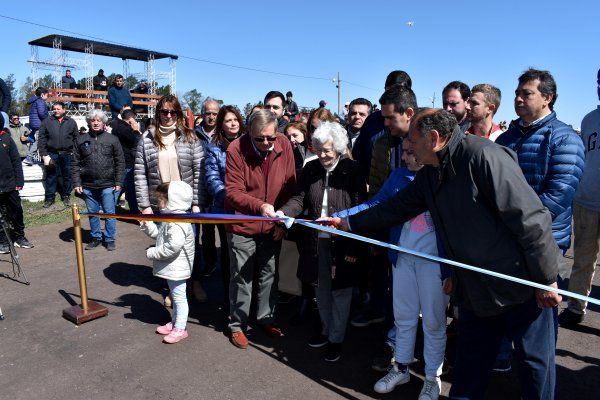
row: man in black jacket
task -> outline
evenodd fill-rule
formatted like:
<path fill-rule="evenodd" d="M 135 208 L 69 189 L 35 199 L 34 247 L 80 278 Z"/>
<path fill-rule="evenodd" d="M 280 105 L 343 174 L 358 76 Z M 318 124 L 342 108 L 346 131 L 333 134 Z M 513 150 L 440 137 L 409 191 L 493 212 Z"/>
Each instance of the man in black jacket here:
<path fill-rule="evenodd" d="M 23 211 L 19 191 L 23 188 L 24 182 L 21 160 L 16 146 L 7 129 L 4 129 L 5 123 L 5 118 L 3 114 L 0 114 L 0 203 L 5 209 L 7 213 L 2 216 L 11 222 L 14 234 L 14 246 L 24 248 L 31 248 L 34 246 L 25 238 L 24 231 Z M 10 252 L 8 241 L 3 229 L 0 226 L 0 254 L 5 254 Z"/>
<path fill-rule="evenodd" d="M 137 148 L 138 143 L 141 136 L 136 118 L 136 114 L 131 110 L 126 110 L 121 113 L 121 118 L 114 120 L 114 125 L 111 133 L 118 138 L 123 150 L 125 163 L 125 175 L 122 189 L 125 193 L 125 197 L 129 206 L 130 213 L 139 214 L 135 190 L 134 179 L 134 167 Z"/>
<path fill-rule="evenodd" d="M 337 220 L 339 228 L 360 231 L 383 228 L 402 223 L 427 210 L 431 213 L 436 229 L 450 259 L 556 288 L 558 249 L 552 235 L 550 215 L 524 177 L 513 152 L 486 139 L 462 133 L 454 116 L 445 110 L 426 109 L 413 118 L 406 143 L 418 161 L 426 166 L 416 175 L 414 181 L 390 200 L 345 220 Z M 459 310 L 457 353 L 450 398 L 483 398 L 501 339 L 505 334 L 514 341 L 520 372 L 523 397 L 552 399 L 554 395 L 555 377 L 554 346 L 555 339 L 552 310 L 562 298 L 554 292 L 538 289 L 456 267 L 454 271 L 454 298 Z"/>
<path fill-rule="evenodd" d="M 5 82 L 4 80 L 0 78 L 0 111 L 7 113 L 9 112 L 10 105 L 12 97 L 11 91 L 9 87 Z"/>
<path fill-rule="evenodd" d="M 101 207 L 106 214 L 114 214 L 116 201 L 120 193 L 124 176 L 125 162 L 122 148 L 118 139 L 113 135 L 104 132 L 107 118 L 103 111 L 95 109 L 88 113 L 86 118 L 90 131 L 76 137 L 74 145 L 72 171 L 73 184 L 77 193 L 83 193 L 88 211 L 92 213 L 98 213 Z M 107 250 L 111 251 L 116 249 L 115 243 L 116 237 L 116 220 L 112 218 L 106 218 L 105 223 L 104 237 Z M 99 218 L 89 216 L 92 240 L 86 245 L 86 251 L 95 248 L 102 242 L 102 235 Z"/>
<path fill-rule="evenodd" d="M 40 128 L 38 136 L 38 148 L 40 156 L 43 159 L 46 166 L 46 175 L 45 198 L 44 208 L 48 208 L 54 203 L 58 177 L 62 175 L 62 186 L 61 197 L 65 207 L 70 207 L 70 194 L 72 189 L 71 172 L 71 166 L 73 147 L 73 139 L 79 135 L 76 122 L 65 114 L 66 112 L 64 103 L 60 102 L 55 102 L 52 107 L 53 114 L 44 120 Z"/>

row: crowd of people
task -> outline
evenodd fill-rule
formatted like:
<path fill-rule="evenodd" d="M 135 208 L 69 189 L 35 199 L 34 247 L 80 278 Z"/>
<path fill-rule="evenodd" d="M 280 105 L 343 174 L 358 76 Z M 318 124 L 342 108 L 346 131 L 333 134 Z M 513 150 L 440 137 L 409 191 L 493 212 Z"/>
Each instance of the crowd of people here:
<path fill-rule="evenodd" d="M 21 162 L 37 152 L 46 166 L 46 208 L 53 204 L 59 175 L 61 200 L 68 207 L 72 189 L 84 198 L 89 212 L 113 213 L 124 189 L 131 214 L 212 213 L 317 220 L 375 239 L 547 286 L 547 291 L 405 254 L 392 252 L 321 231 L 269 221 L 238 224 L 141 223 L 142 230 L 157 241 L 147 252 L 156 276 L 166 279 L 170 293 L 164 301 L 173 308 L 171 321 L 155 329 L 170 344 L 187 338 L 186 322 L 188 317 L 187 280 L 197 302 L 208 300 L 200 280 L 220 267 L 231 344 L 243 350 L 248 347 L 247 329 L 253 319 L 264 334 L 275 338 L 283 335 L 277 319 L 279 261 L 284 238 L 295 241 L 298 254 L 297 274 L 306 303 L 316 299 L 321 328 L 307 340 L 308 347 L 324 348 L 323 360 L 334 363 L 341 359 L 347 323 L 360 327 L 382 322 L 381 352 L 371 367 L 387 373 L 373 385 L 377 393 L 388 393 L 409 380 L 419 322 L 423 324 L 425 377 L 419 399 L 438 399 L 445 360 L 448 316 L 452 316 L 456 343 L 450 399 L 483 399 L 492 370 L 510 370 L 511 361 L 518 363 L 523 399 L 552 399 L 555 391 L 555 347 L 559 324 L 567 328 L 582 323 L 587 303 L 570 298 L 568 308 L 558 315 L 559 294 L 551 290 L 569 276 L 562 258 L 571 245 L 571 224 L 574 220 L 574 261 L 569 290 L 588 296 L 599 248 L 600 185 L 594 175 L 600 166 L 599 151 L 600 108 L 585 116 L 580 134 L 556 118 L 557 85 L 549 71 L 528 69 L 519 77 L 514 99 L 516 118 L 504 132 L 493 120 L 501 102 L 501 90 L 489 83 L 470 86 L 458 81 L 450 82 L 443 90 L 443 109 L 419 108 L 408 73 L 394 70 L 387 76 L 377 112 L 370 101 L 361 97 L 346 103 L 342 116 L 331 113 L 323 100 L 303 121 L 291 92 L 269 91 L 244 119 L 237 108 L 206 98 L 195 126 L 188 126 L 178 97 L 166 94 L 156 103 L 156 116 L 141 128 L 122 91 L 122 76 L 108 92 L 113 122 L 99 109 L 87 113 L 88 132 L 80 133 L 61 102 L 54 102 L 51 113 L 44 107 L 47 90 L 39 87 L 31 101 L 30 132 L 24 131 L 16 118 L 0 136 L 5 152 L 0 151 L 0 201 L 10 210 L 17 246 L 32 247 L 25 237 L 18 192 L 23 186 Z M 107 250 L 116 250 L 117 233 L 115 220 L 107 217 L 103 231 L 98 217 L 90 217 L 91 235 L 86 251 L 104 244 Z M 350 309 L 355 293 L 369 306 L 351 319 Z M 37 137 L 37 150 L 26 145 L 33 132 Z M 216 254 L 216 230 L 220 240 L 220 254 Z M 6 252 L 4 236 L 0 252 Z"/>

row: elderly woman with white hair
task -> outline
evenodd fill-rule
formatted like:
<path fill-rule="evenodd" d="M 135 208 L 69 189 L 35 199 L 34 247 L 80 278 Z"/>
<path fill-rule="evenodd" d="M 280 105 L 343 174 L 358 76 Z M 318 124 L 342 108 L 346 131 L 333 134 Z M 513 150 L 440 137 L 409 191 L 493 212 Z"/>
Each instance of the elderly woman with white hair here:
<path fill-rule="evenodd" d="M 300 239 L 305 241 L 301 247 L 297 274 L 299 279 L 306 283 L 315 285 L 318 308 L 322 324 L 322 333 L 309 339 L 308 345 L 315 348 L 325 346 L 325 361 L 333 362 L 339 360 L 349 314 L 355 275 L 354 271 L 362 253 L 361 245 L 342 237 L 333 237 L 327 233 L 314 230 Z M 299 177 L 296 194 L 279 210 L 278 215 L 297 216 L 307 209 L 308 219 L 314 219 L 330 216 L 334 213 L 359 204 L 366 200 L 367 194 L 366 183 L 356 162 L 348 156 L 348 137 L 345 129 L 336 122 L 321 122 L 312 135 L 312 147 L 318 158 L 306 164 Z"/>
<path fill-rule="evenodd" d="M 93 109 L 86 115 L 89 131 L 74 137 L 72 172 L 73 185 L 77 193 L 83 194 L 88 212 L 93 213 L 98 213 L 101 207 L 106 214 L 115 214 L 115 206 L 124 178 L 125 162 L 122 147 L 117 137 L 105 132 L 107 117 L 103 110 Z M 108 251 L 116 250 L 116 220 L 108 217 L 105 221 L 104 242 Z M 90 217 L 91 239 L 86 246 L 85 250 L 90 250 L 101 244 L 103 240 L 99 217 Z"/>

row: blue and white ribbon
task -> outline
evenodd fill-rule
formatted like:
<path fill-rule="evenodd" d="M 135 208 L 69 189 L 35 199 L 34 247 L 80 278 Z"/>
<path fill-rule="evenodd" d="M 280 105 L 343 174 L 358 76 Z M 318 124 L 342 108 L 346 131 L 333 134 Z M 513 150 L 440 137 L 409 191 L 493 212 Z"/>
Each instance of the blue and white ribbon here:
<path fill-rule="evenodd" d="M 484 269 L 466 264 L 416 251 L 406 248 L 358 235 L 350 232 L 346 232 L 322 225 L 301 220 L 295 220 L 291 218 L 284 222 L 286 227 L 290 226 L 294 223 L 333 234 L 350 238 L 361 241 L 366 243 L 383 247 L 396 251 L 412 255 L 434 261 L 439 263 L 443 263 L 466 269 L 472 271 L 503 279 L 535 288 L 553 292 L 570 297 L 598 305 L 600 305 L 600 300 L 561 289 L 514 277 L 504 274 Z"/>

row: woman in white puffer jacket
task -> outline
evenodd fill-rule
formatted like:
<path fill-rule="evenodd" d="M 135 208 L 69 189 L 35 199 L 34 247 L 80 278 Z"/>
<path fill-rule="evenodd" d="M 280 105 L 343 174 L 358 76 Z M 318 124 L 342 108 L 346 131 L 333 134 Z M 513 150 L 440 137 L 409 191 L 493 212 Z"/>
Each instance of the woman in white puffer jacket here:
<path fill-rule="evenodd" d="M 141 229 L 149 236 L 156 239 L 156 246 L 147 249 L 147 257 L 153 261 L 153 275 L 166 279 L 173 298 L 173 310 L 171 322 L 157 328 L 156 332 L 165 336 L 163 340 L 167 343 L 176 343 L 188 336 L 186 326 L 189 309 L 186 294 L 186 280 L 190 278 L 193 266 L 195 246 L 195 238 L 191 223 L 178 222 L 168 223 L 163 223 L 159 226 L 151 222 L 142 222 Z M 156 195 L 159 205 L 162 214 L 179 214 L 188 212 L 192 204 L 193 192 L 191 186 L 182 181 L 173 181 L 169 183 L 161 183 L 156 190 Z"/>

